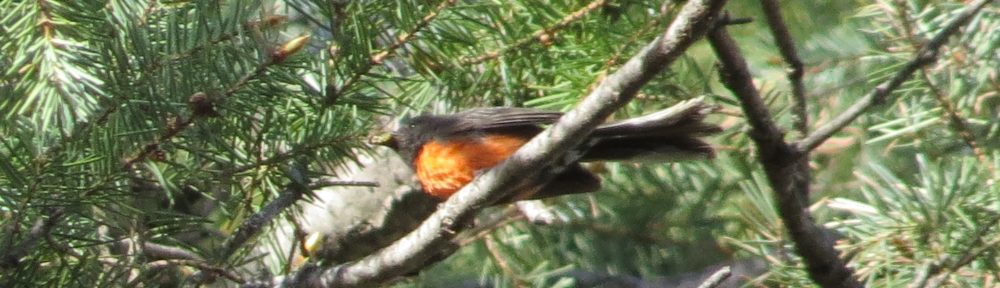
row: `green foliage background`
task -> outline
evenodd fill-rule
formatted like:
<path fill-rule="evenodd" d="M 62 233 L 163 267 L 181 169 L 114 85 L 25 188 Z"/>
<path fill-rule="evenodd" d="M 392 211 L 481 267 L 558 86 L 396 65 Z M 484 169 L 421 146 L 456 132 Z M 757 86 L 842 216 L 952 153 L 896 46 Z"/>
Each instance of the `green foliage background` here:
<path fill-rule="evenodd" d="M 61 219 L 18 266 L 0 269 L 0 286 L 190 285 L 191 268 L 153 269 L 148 260 L 108 247 L 124 238 L 189 249 L 213 264 L 259 277 L 253 246 L 270 246 L 266 236 L 232 255 L 221 255 L 218 248 L 237 225 L 295 181 L 293 163 L 302 163 L 317 176 L 369 152 L 364 139 L 385 125 L 378 119 L 483 106 L 528 106 L 567 111 L 593 86 L 664 29 L 682 3 L 639 1 L 319 1 L 0 1 L 0 112 L 0 251 L 27 240 L 35 223 L 59 214 Z M 873 109 L 814 153 L 812 201 L 815 220 L 840 234 L 839 245 L 864 283 L 875 287 L 909 285 L 925 268 L 937 266 L 941 283 L 969 288 L 996 282 L 1000 192 L 997 187 L 1000 43 L 1000 7 L 992 4 L 947 44 L 938 62 L 919 72 L 885 103 Z M 696 271 L 722 260 L 763 259 L 769 269 L 754 282 L 782 286 L 811 285 L 785 236 L 735 98 L 719 85 L 711 51 L 701 42 L 646 87 L 617 117 L 635 116 L 667 107 L 683 99 L 706 95 L 723 110 L 711 119 L 728 129 L 711 140 L 721 150 L 715 160 L 653 165 L 607 165 L 603 192 L 548 201 L 572 222 L 551 227 L 513 221 L 399 286 L 434 287 L 469 281 L 508 286 L 574 286 L 559 273 L 576 270 L 650 278 Z M 884 1 L 787 1 L 782 8 L 805 64 L 810 123 L 824 123 L 898 70 L 916 50 L 963 6 L 955 1 Z M 792 131 L 791 98 L 783 64 L 756 1 L 732 1 L 726 9 L 734 16 L 761 19 L 731 27 L 779 124 Z M 304 49 L 284 59 L 276 49 L 298 35 L 312 36 Z M 195 115 L 190 96 L 203 92 L 219 116 Z"/>

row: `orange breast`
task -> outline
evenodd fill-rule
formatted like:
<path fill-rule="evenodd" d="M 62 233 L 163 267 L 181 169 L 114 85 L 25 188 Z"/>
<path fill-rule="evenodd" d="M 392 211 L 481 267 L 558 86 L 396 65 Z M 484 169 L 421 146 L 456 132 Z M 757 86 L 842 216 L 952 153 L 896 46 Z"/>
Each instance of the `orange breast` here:
<path fill-rule="evenodd" d="M 414 161 L 417 176 L 421 183 L 425 192 L 435 197 L 443 199 L 447 198 L 473 180 L 477 171 L 493 167 L 504 160 L 526 143 L 527 139 L 508 135 L 494 134 L 479 138 L 464 138 L 445 142 L 434 140 L 424 144 Z"/>

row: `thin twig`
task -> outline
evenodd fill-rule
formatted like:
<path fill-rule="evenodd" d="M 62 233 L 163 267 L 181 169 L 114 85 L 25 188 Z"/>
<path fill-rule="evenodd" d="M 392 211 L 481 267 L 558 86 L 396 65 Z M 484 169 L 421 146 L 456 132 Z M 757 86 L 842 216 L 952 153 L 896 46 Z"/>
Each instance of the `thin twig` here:
<path fill-rule="evenodd" d="M 952 128 L 972 151 L 981 165 L 986 168 L 992 177 L 997 178 L 996 169 L 983 150 L 979 145 L 972 132 L 954 104 L 948 99 L 948 95 L 938 87 L 931 77 L 931 72 L 929 68 L 925 66 L 920 68 L 922 79 L 934 96 L 939 104 L 946 112 L 943 118 L 950 124 Z M 924 41 L 917 36 L 912 29 L 913 24 L 907 9 L 908 3 L 902 0 L 896 0 L 897 11 L 896 15 L 899 20 L 902 32 L 911 45 L 915 50 L 919 50 L 921 45 Z"/>
<path fill-rule="evenodd" d="M 279 196 L 267 204 L 257 212 L 247 218 L 223 244 L 221 249 L 221 253 L 216 256 L 214 263 L 224 263 L 248 242 L 261 232 L 275 217 L 310 192 L 308 180 L 304 178 L 305 173 L 294 166 L 290 170 L 293 181 L 282 192 Z M 192 277 L 197 285 L 212 280 L 204 275 L 194 275 Z"/>
<path fill-rule="evenodd" d="M 171 246 L 144 241 L 142 245 L 143 256 L 152 259 L 181 259 L 203 261 L 204 259 L 196 253 L 189 250 L 178 247 Z M 114 246 L 121 247 L 125 247 L 132 246 L 133 240 L 129 239 L 123 239 L 112 243 Z"/>
<path fill-rule="evenodd" d="M 363 138 L 351 135 L 345 135 L 345 136 L 328 139 L 310 144 L 299 144 L 302 146 L 294 147 L 289 151 L 278 153 L 262 160 L 225 170 L 219 174 L 226 175 L 231 175 L 251 170 L 264 166 L 274 165 L 315 151 L 332 145 L 355 141 Z"/>
<path fill-rule="evenodd" d="M 197 118 L 196 111 L 192 111 L 192 115 L 182 119 L 178 118 L 175 123 L 169 123 L 163 133 L 156 139 L 149 143 L 145 144 L 138 154 L 123 161 L 122 166 L 123 169 L 130 169 L 137 163 L 143 161 L 152 154 L 160 149 L 160 145 L 168 142 L 192 125 Z M 272 59 L 258 65 L 254 70 L 240 78 L 237 82 L 229 86 L 221 96 L 223 99 L 230 97 L 252 80 L 262 75 L 269 66 L 278 63 Z M 192 98 L 202 94 L 201 97 L 206 97 L 203 92 L 192 93 Z M 215 105 L 212 103 L 203 103 L 206 105 Z M 207 102 L 212 100 L 203 100 Z"/>
<path fill-rule="evenodd" d="M 130 83 L 130 86 L 137 87 L 144 85 L 149 81 L 157 79 L 153 74 L 170 65 L 175 62 L 188 59 L 200 52 L 221 43 L 235 39 L 247 31 L 230 31 L 208 40 L 200 45 L 195 46 L 179 52 L 155 59 L 143 64 L 139 72 L 143 74 L 134 83 Z M 274 15 L 255 20 L 251 20 L 243 23 L 242 27 L 246 30 L 277 27 L 281 23 L 287 21 L 287 17 L 278 15 Z M 151 5 L 158 1 L 151 1 L 149 8 L 155 8 Z"/>
<path fill-rule="evenodd" d="M 624 238 L 645 245 L 674 245 L 676 243 L 665 237 L 658 237 L 650 231 L 638 231 L 624 227 L 620 227 L 587 221 L 573 221 L 555 224 L 554 227 L 578 230 L 582 230 L 599 235 L 603 237 L 613 237 Z"/>
<path fill-rule="evenodd" d="M 492 215 L 483 221 L 477 221 L 475 226 L 465 231 L 459 236 L 452 240 L 457 246 L 462 247 L 466 246 L 487 236 L 495 230 L 519 221 L 527 219 L 526 218 L 523 213 L 519 213 L 514 207 L 509 207 L 502 212 Z"/>
<path fill-rule="evenodd" d="M 920 73 L 925 83 L 939 104 L 945 111 L 944 117 L 963 141 L 970 148 L 982 167 L 984 167 L 994 179 L 1000 178 L 997 173 L 996 167 L 994 167 L 993 163 L 987 156 L 985 151 L 977 144 L 978 142 L 966 122 L 952 102 L 948 99 L 946 94 L 934 83 L 930 76 L 928 70 L 925 66 Z"/>
<path fill-rule="evenodd" d="M 303 231 L 301 225 L 291 212 L 286 215 L 286 221 L 292 225 L 292 231 L 291 235 L 293 238 L 289 245 L 284 265 L 281 272 L 286 274 L 290 272 L 295 261 L 296 253 L 300 251 L 301 253 L 297 255 L 303 257 L 308 257 L 307 248 L 306 250 L 304 238 L 307 233 Z"/>
<path fill-rule="evenodd" d="M 761 0 L 761 4 L 769 27 L 781 54 L 788 66 L 787 77 L 790 83 L 794 102 L 793 111 L 796 117 L 795 127 L 803 137 L 808 134 L 808 118 L 806 98 L 806 93 L 803 82 L 804 69 L 795 47 L 795 44 L 781 14 L 780 5 L 777 0 Z"/>
<path fill-rule="evenodd" d="M 759 161 L 763 166 L 776 198 L 779 215 L 796 247 L 798 254 L 802 256 L 810 276 L 815 283 L 823 287 L 861 287 L 860 283 L 853 277 L 853 273 L 839 257 L 837 252 L 811 219 L 807 207 L 807 197 L 810 184 L 808 165 L 802 165 L 807 154 L 798 153 L 783 140 L 783 134 L 773 121 L 771 115 L 753 83 L 747 64 L 741 53 L 739 48 L 723 27 L 719 27 L 707 35 L 711 45 L 719 59 L 721 79 L 724 85 L 736 95 L 751 127 L 750 136 L 757 146 Z"/>
<path fill-rule="evenodd" d="M 500 252 L 495 242 L 495 239 L 491 236 L 487 235 L 484 240 L 484 243 L 488 252 L 496 265 L 513 280 L 515 287 L 530 287 L 531 285 L 519 276 L 517 272 L 513 270 L 509 263 Z"/>
<path fill-rule="evenodd" d="M 713 288 L 718 287 L 727 279 L 732 275 L 730 266 L 724 266 L 715 272 L 708 278 L 699 285 L 698 288 Z"/>
<path fill-rule="evenodd" d="M 947 41 L 954 34 L 986 5 L 993 0 L 976 0 L 968 5 L 924 46 L 917 52 L 915 57 L 904 65 L 892 78 L 880 84 L 873 90 L 835 118 L 820 127 L 806 137 L 794 144 L 794 148 L 801 152 L 808 152 L 817 147 L 830 137 L 852 122 L 865 111 L 873 105 L 886 102 L 887 98 L 915 72 L 920 68 L 933 62 L 937 59 L 938 51 Z"/>
<path fill-rule="evenodd" d="M 44 219 L 39 219 L 32 228 L 25 239 L 17 244 L 7 249 L 7 251 L 0 255 L 0 269 L 4 269 L 17 267 L 21 263 L 21 259 L 31 253 L 41 240 L 45 239 L 53 228 L 59 223 L 64 213 L 63 208 L 56 208 L 52 211 L 48 212 L 48 217 Z"/>
<path fill-rule="evenodd" d="M 313 190 L 331 186 L 341 186 L 364 187 L 377 187 L 380 185 L 376 182 L 368 181 L 342 180 L 326 179 L 313 180 L 308 187 L 309 190 Z"/>
<path fill-rule="evenodd" d="M 921 266 L 915 275 L 914 280 L 908 287 L 911 288 L 921 288 L 925 287 L 929 279 L 933 275 L 935 275 L 940 268 L 939 264 L 938 266 L 939 261 L 935 260 L 936 261 L 930 261 Z"/>
<path fill-rule="evenodd" d="M 255 236 L 280 213 L 292 205 L 310 191 L 307 185 L 297 184 L 290 184 L 280 195 L 244 221 L 223 246 L 223 251 L 219 259 L 223 261 L 227 259 L 247 242 Z"/>
<path fill-rule="evenodd" d="M 208 264 L 203 261 L 183 259 L 168 259 L 164 260 L 158 260 L 147 263 L 143 266 L 148 269 L 153 269 L 174 266 L 187 266 L 196 268 L 202 271 L 221 276 L 234 282 L 241 284 L 247 283 L 245 279 L 239 275 L 226 269 Z"/>
<path fill-rule="evenodd" d="M 368 62 L 358 69 L 334 91 L 345 91 L 359 80 L 377 65 L 381 64 L 385 58 L 393 54 L 397 50 L 415 38 L 416 34 L 428 25 L 443 11 L 454 4 L 458 0 L 445 0 L 440 3 L 419 20 L 414 27 L 402 34 L 396 37 L 396 41 L 387 46 L 382 50 L 371 55 Z M 332 93 L 327 95 L 328 99 L 324 99 L 326 103 L 330 104 L 334 103 L 334 99 L 328 97 L 336 97 L 337 93 Z"/>
<path fill-rule="evenodd" d="M 391 245 L 361 260 L 326 269 L 313 266 L 308 266 L 294 274 L 273 279 L 269 282 L 253 283 L 247 286 L 327 287 L 370 286 L 381 284 L 418 269 L 433 258 L 453 253 L 458 248 L 451 240 L 476 214 L 481 208 L 510 195 L 525 177 L 543 167 L 551 166 L 567 151 L 580 144 L 587 135 L 616 110 L 632 99 L 641 87 L 680 56 L 688 47 L 707 32 L 714 25 L 716 17 L 724 4 L 725 0 L 693 0 L 687 2 L 666 33 L 649 44 L 615 73 L 610 75 L 574 109 L 566 114 L 555 124 L 535 137 L 505 161 L 474 180 L 452 196 L 418 228 Z"/>
<path fill-rule="evenodd" d="M 53 239 L 50 234 L 45 236 L 47 244 L 54 248 L 61 253 L 69 256 L 76 259 L 81 262 L 87 258 L 85 256 L 75 251 L 70 247 L 64 243 L 58 242 Z M 99 257 L 95 257 L 98 262 L 103 265 L 108 266 L 114 266 L 119 265 L 118 261 L 113 260 Z"/>
<path fill-rule="evenodd" d="M 933 286 L 933 284 L 927 284 L 930 278 L 940 279 L 938 274 L 947 268 L 949 272 L 953 272 L 970 263 L 976 258 L 990 249 L 997 249 L 996 245 L 1000 244 L 1000 237 L 995 238 L 988 242 L 976 247 L 976 245 L 982 242 L 982 238 L 993 229 L 1000 220 L 1000 216 L 996 216 L 989 221 L 982 225 L 970 243 L 963 247 L 969 247 L 965 252 L 960 255 L 945 255 L 934 261 L 929 262 L 924 265 L 918 271 L 914 280 L 909 287 L 914 288 L 920 288 Z"/>
<path fill-rule="evenodd" d="M 423 29 L 425 27 L 441 13 L 446 8 L 455 4 L 457 0 L 448 0 L 442 2 L 430 12 L 426 15 L 409 31 L 401 35 L 398 35 L 396 41 L 391 44 L 379 52 L 371 56 L 371 62 L 374 64 L 382 63 L 384 59 L 392 54 L 396 50 L 415 38 L 416 33 Z"/>
<path fill-rule="evenodd" d="M 463 58 L 460 62 L 464 65 L 472 65 L 481 63 L 490 60 L 495 59 L 506 53 L 520 48 L 533 43 L 542 43 L 544 38 L 550 38 L 555 37 L 555 33 L 563 29 L 592 11 L 605 5 L 608 0 L 595 0 L 582 8 L 566 16 L 551 26 L 536 31 L 529 37 L 518 40 L 512 44 L 499 49 L 488 52 L 479 56 Z"/>

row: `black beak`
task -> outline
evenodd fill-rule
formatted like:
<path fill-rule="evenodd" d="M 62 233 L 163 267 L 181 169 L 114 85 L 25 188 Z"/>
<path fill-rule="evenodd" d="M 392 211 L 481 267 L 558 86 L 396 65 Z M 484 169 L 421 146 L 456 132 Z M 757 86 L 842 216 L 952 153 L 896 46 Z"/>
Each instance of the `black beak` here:
<path fill-rule="evenodd" d="M 369 138 L 369 143 L 375 145 L 379 145 L 388 147 L 394 150 L 398 150 L 398 142 L 396 138 L 390 132 L 387 132 L 375 135 L 374 135 Z"/>

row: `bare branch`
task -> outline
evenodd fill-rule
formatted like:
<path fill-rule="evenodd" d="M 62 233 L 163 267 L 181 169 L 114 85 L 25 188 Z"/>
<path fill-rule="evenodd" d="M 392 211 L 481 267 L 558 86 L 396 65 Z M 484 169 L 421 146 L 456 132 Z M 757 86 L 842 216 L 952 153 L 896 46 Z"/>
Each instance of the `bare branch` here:
<path fill-rule="evenodd" d="M 418 228 L 392 245 L 359 261 L 328 269 L 309 266 L 286 278 L 279 277 L 272 283 L 255 283 L 247 286 L 269 286 L 273 285 L 302 287 L 353 286 L 369 286 L 388 281 L 415 270 L 435 258 L 453 253 L 457 246 L 451 240 L 480 209 L 514 192 L 511 188 L 516 188 L 520 181 L 539 168 L 551 165 L 573 147 L 580 144 L 593 129 L 617 109 L 632 99 L 641 87 L 676 59 L 695 41 L 704 35 L 713 24 L 725 0 L 701 0 L 688 2 L 665 34 L 653 41 L 629 61 L 617 72 L 608 76 L 580 105 L 562 117 L 559 122 L 531 140 L 506 161 L 479 177 L 450 198 Z"/>
<path fill-rule="evenodd" d="M 59 223 L 64 213 L 63 208 L 57 208 L 50 212 L 48 218 L 44 219 L 39 219 L 34 225 L 28 234 L 26 238 L 17 244 L 12 246 L 4 253 L 0 257 L 0 269 L 14 268 L 21 263 L 21 259 L 31 253 L 38 243 L 46 238 L 51 230 Z"/>
<path fill-rule="evenodd" d="M 785 61 L 789 65 L 787 76 L 791 86 L 794 103 L 793 111 L 796 117 L 795 126 L 797 130 L 801 133 L 803 137 L 808 134 L 808 119 L 806 99 L 806 94 L 803 82 L 804 66 L 797 53 L 794 42 L 782 17 L 778 1 L 774 0 L 761 0 L 761 4 L 769 27 L 781 54 Z"/>
<path fill-rule="evenodd" d="M 143 240 L 142 245 L 143 258 L 144 257 L 151 259 L 172 259 L 176 260 L 180 259 L 201 261 L 205 260 L 201 256 L 189 250 L 178 247 L 171 246 L 144 241 Z M 113 246 L 118 247 L 128 247 L 134 245 L 132 239 L 123 239 L 112 243 Z"/>
<path fill-rule="evenodd" d="M 732 273 L 730 266 L 724 266 L 714 273 L 708 278 L 699 285 L 698 288 L 710 288 L 719 287 L 722 283 L 724 281 L 730 277 Z"/>
<path fill-rule="evenodd" d="M 723 26 L 713 30 L 708 36 L 710 42 L 720 61 L 721 80 L 737 97 L 752 128 L 750 136 L 757 146 L 759 158 L 774 192 L 780 216 L 805 264 L 813 281 L 823 287 L 862 287 L 853 276 L 852 272 L 840 258 L 830 242 L 812 221 L 806 207 L 810 181 L 808 167 L 804 164 L 807 154 L 800 154 L 783 140 L 782 133 L 774 123 L 766 106 L 753 83 L 746 62 L 737 46 Z"/>
<path fill-rule="evenodd" d="M 835 118 L 822 126 L 808 136 L 794 144 L 795 149 L 801 152 L 806 152 L 816 148 L 830 137 L 848 125 L 870 107 L 876 104 L 884 103 L 894 90 L 910 78 L 913 73 L 922 67 L 936 61 L 938 55 L 938 51 L 952 35 L 956 34 L 958 30 L 992 0 L 976 0 L 968 5 L 924 46 L 916 53 L 916 57 L 908 62 L 889 80 L 880 84 L 868 94 Z"/>
<path fill-rule="evenodd" d="M 279 197 L 273 200 L 243 222 L 230 238 L 226 242 L 223 246 L 223 251 L 219 259 L 224 262 L 227 259 L 247 242 L 255 236 L 280 213 L 302 198 L 309 190 L 307 186 L 299 184 L 291 184 L 284 190 Z"/>

